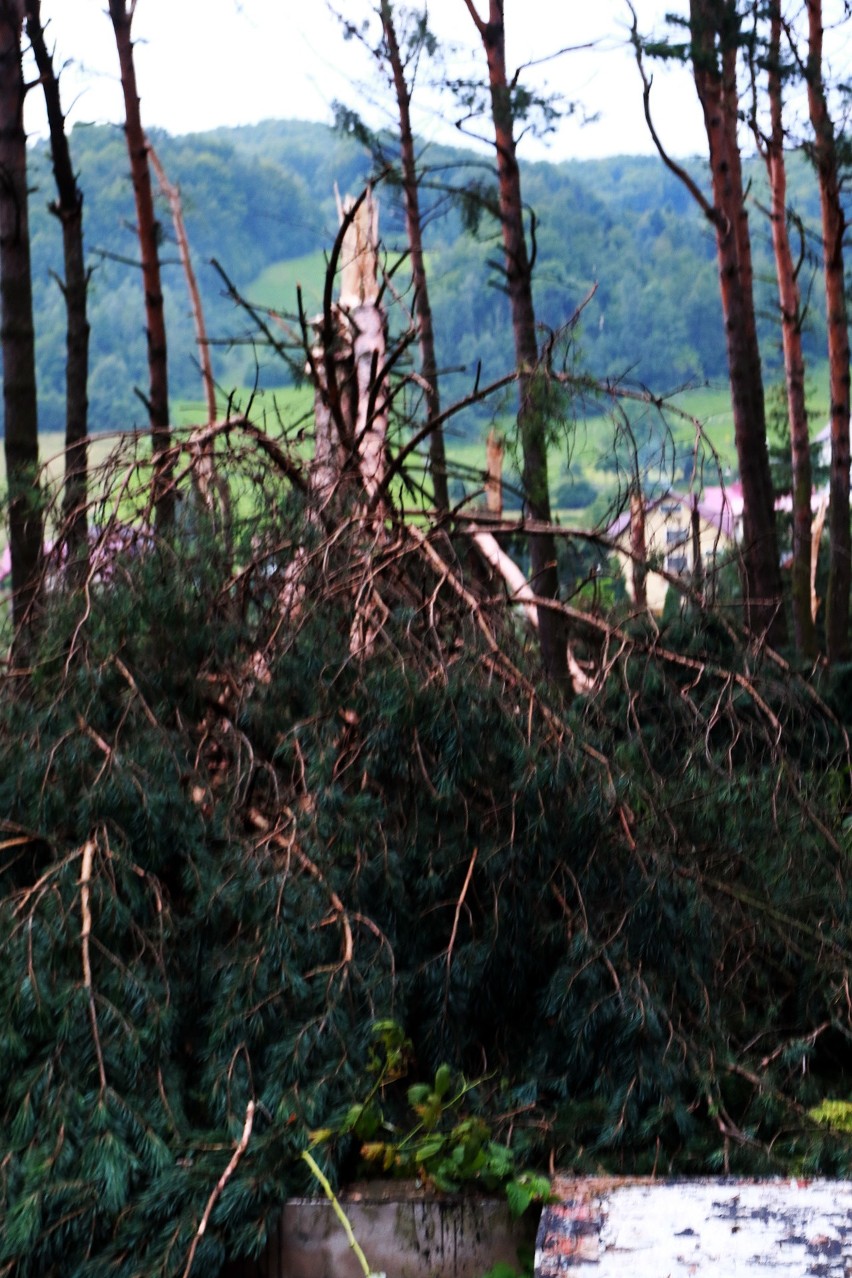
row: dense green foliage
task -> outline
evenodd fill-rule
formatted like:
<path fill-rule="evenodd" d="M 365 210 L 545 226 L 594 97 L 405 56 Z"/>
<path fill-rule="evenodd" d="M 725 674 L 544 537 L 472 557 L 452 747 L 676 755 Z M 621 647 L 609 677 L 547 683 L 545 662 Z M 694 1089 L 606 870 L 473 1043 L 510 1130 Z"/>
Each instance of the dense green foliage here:
<path fill-rule="evenodd" d="M 575 618 L 575 633 L 601 669 L 599 691 L 567 709 L 534 687 L 535 670 L 515 620 L 463 588 L 456 545 L 400 525 L 365 545 L 361 524 L 306 522 L 301 495 L 234 437 L 230 466 L 253 490 L 250 526 L 238 528 L 234 575 L 222 545 L 193 518 L 147 555 L 119 555 L 83 597 L 53 590 L 29 681 L 0 687 L 0 1219 L 0 1273 L 16 1278 L 177 1275 L 254 1100 L 254 1131 L 197 1247 L 196 1272 L 216 1276 L 224 1257 L 256 1252 L 281 1196 L 307 1183 L 299 1155 L 314 1128 L 336 1124 L 363 1094 L 374 1019 L 393 1016 L 413 1040 L 413 1076 L 429 1080 L 444 1061 L 471 1077 L 494 1073 L 475 1103 L 524 1161 L 629 1171 L 849 1171 L 849 1137 L 808 1118 L 808 1109 L 849 1094 L 852 1066 L 848 971 L 852 956 L 848 751 L 841 720 L 852 721 L 842 670 L 823 700 L 779 662 L 712 618 L 677 615 L 662 631 L 613 629 L 596 614 Z M 344 1139 L 326 1150 L 330 1169 L 345 1175 L 356 1153 Z"/>
<path fill-rule="evenodd" d="M 534 163 L 524 169 L 525 196 L 536 221 L 536 306 L 545 333 L 563 326 L 596 285 L 572 345 L 571 358 L 599 377 L 625 376 L 665 391 L 688 380 L 726 379 L 726 367 L 712 235 L 684 188 L 654 158 L 630 158 L 556 164 Z M 187 225 L 215 351 L 215 372 L 224 392 L 253 383 L 259 359 L 261 380 L 278 385 L 291 374 L 262 346 L 252 346 L 253 326 L 227 298 L 209 259 L 215 256 L 249 298 L 266 268 L 327 250 L 338 226 L 332 188 L 357 191 L 370 173 L 370 158 L 358 143 L 319 125 L 268 121 L 258 126 L 180 137 L 152 135 L 169 177 L 181 187 Z M 70 141 L 85 198 L 85 237 L 93 273 L 90 293 L 92 430 L 117 430 L 145 420 L 132 386 L 145 386 L 145 337 L 132 198 L 123 138 L 117 129 L 77 126 Z M 480 360 L 485 378 L 503 375 L 511 343 L 508 306 L 493 268 L 498 236 L 494 220 L 483 211 L 475 235 L 465 230 L 462 208 L 442 188 L 491 182 L 488 165 L 468 151 L 431 148 L 424 153 L 426 234 L 439 360 L 446 369 L 465 369 L 446 378 L 447 398 L 464 393 Z M 61 430 L 64 425 L 64 305 L 54 274 L 62 269 L 60 225 L 46 210 L 53 193 L 47 148 L 39 143 L 31 151 L 33 261 L 41 430 Z M 172 396 L 200 398 L 192 322 L 177 253 L 165 250 L 164 272 Z M 751 202 L 764 358 L 770 369 L 779 365 L 777 325 L 762 172 L 752 164 Z M 818 224 L 818 203 L 812 175 L 803 157 L 791 157 L 789 203 L 808 225 Z M 382 186 L 382 234 L 391 256 L 405 241 L 399 190 Z M 816 289 L 805 334 L 814 354 L 825 344 Z M 281 312 L 296 312 L 295 288 L 272 300 Z M 164 237 L 172 237 L 168 207 L 160 203 Z M 317 270 L 310 263 L 296 272 L 306 285 Z"/>

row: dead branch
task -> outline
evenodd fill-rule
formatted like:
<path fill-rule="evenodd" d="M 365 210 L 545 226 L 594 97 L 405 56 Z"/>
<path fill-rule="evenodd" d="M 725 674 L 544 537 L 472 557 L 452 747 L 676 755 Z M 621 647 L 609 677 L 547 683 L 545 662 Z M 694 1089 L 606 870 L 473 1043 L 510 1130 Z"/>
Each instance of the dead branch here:
<path fill-rule="evenodd" d="M 340 922 L 344 938 L 343 953 L 339 967 L 346 967 L 352 961 L 354 953 L 353 935 L 348 914 L 339 896 L 328 884 L 320 869 L 299 847 L 294 832 L 290 839 L 286 839 L 276 830 L 271 828 L 270 822 L 255 808 L 248 811 L 249 821 L 264 834 L 263 842 L 270 842 L 294 857 L 306 872 L 324 887 L 328 895 L 330 903 Z M 295 816 L 293 822 L 295 827 Z"/>
<path fill-rule="evenodd" d="M 255 1110 L 255 1100 L 248 1101 L 243 1131 L 232 1156 L 209 1198 L 200 1223 L 189 1250 L 187 1261 L 182 1278 L 189 1278 L 198 1245 L 206 1231 L 212 1212 L 225 1187 L 236 1169 L 247 1148 L 252 1132 Z"/>
<path fill-rule="evenodd" d="M 89 945 L 92 928 L 92 920 L 90 904 L 90 885 L 96 845 L 90 838 L 83 847 L 80 883 L 81 895 L 81 939 L 83 983 L 87 992 L 89 1012 L 94 1046 L 97 1058 L 101 1093 L 106 1092 L 107 1084 L 103 1054 L 99 1035 L 94 997 Z"/>

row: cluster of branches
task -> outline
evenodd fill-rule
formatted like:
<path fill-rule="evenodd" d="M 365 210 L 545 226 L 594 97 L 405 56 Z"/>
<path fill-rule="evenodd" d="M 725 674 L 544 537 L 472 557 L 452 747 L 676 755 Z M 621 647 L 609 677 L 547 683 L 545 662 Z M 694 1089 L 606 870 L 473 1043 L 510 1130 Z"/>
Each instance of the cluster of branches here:
<path fill-rule="evenodd" d="M 529 579 L 473 511 L 450 509 L 441 451 L 431 450 L 432 488 L 405 463 L 460 405 L 442 409 L 429 355 L 427 282 L 421 258 L 410 332 L 389 338 L 373 195 L 343 202 L 318 319 L 295 315 L 292 346 L 281 317 L 250 308 L 264 338 L 306 370 L 314 389 L 314 457 L 305 459 L 297 423 L 291 440 L 232 413 L 184 440 L 169 429 L 159 285 L 146 262 L 153 466 L 132 455 L 100 483 L 94 548 L 85 499 L 66 507 L 55 563 L 45 562 L 34 456 L 10 471 L 19 659 L 0 683 L 0 937 L 7 960 L 0 978 L 0 1275 L 219 1272 L 226 1258 L 258 1253 L 281 1197 L 303 1186 L 299 1149 L 359 1090 L 372 1018 L 404 1021 L 425 1071 L 446 1059 L 476 1075 L 493 1069 L 505 1084 L 480 1100 L 536 1157 L 616 1170 L 849 1170 L 847 1138 L 815 1126 L 808 1109 L 848 1086 L 852 1024 L 848 823 L 850 756 L 842 682 L 800 680 L 762 638 L 777 625 L 776 555 L 756 523 L 763 482 L 754 470 L 744 554 L 749 633 L 710 614 L 686 588 L 683 620 L 663 634 L 646 614 L 618 623 L 563 599 L 547 483 L 547 438 L 565 388 L 590 393 L 539 346 L 500 0 L 490 0 L 487 20 L 465 0 L 486 56 L 493 116 L 504 277 L 512 315 L 525 519 L 510 531 L 529 540 Z M 731 367 L 755 369 L 747 306 L 749 274 L 744 209 L 724 187 L 709 202 L 730 297 Z M 731 73 L 740 51 L 714 5 L 690 31 L 704 40 L 695 78 L 717 128 L 731 116 Z M 124 78 L 140 232 L 149 215 L 150 175 L 130 57 L 133 7 L 110 1 Z M 394 412 L 413 386 L 424 391 L 425 420 L 392 451 Z M 5 5 L 9 83 L 20 68 L 21 10 Z M 738 172 L 736 138 L 727 133 L 713 171 Z M 416 183 L 404 180 L 413 260 L 417 249 Z M 350 1170 L 354 1152 L 343 1144 L 329 1151 L 333 1172 Z M 758 443 L 762 389 L 752 382 L 747 403 Z M 378 10 L 389 58 L 393 59 L 392 10 Z M 417 499 L 417 518 L 405 518 L 397 486 Z M 406 372 L 403 357 L 419 341 L 420 369 Z M 0 159 L 23 177 L 20 151 Z M 20 222 L 2 243 L 26 243 Z"/>
<path fill-rule="evenodd" d="M 663 636 L 647 623 L 621 625 L 535 595 L 574 629 L 596 686 L 570 706 L 537 683 L 524 629 L 487 572 L 473 573 L 457 537 L 384 511 L 381 537 L 361 497 L 342 515 L 298 451 L 237 417 L 210 429 L 210 444 L 226 450 L 237 496 L 227 538 L 206 515 L 135 544 L 120 535 L 128 508 L 151 497 L 145 468 L 133 452 L 118 458 L 98 521 L 107 531 L 80 587 L 47 593 L 29 679 L 8 672 L 0 688 L 0 936 L 6 960 L 0 980 L 0 1271 L 12 1278 L 41 1274 L 218 1274 L 224 1261 L 260 1251 L 283 1196 L 305 1189 L 299 1150 L 362 1093 L 371 1020 L 391 1015 L 405 1024 L 424 1074 L 446 1059 L 471 1074 L 495 1073 L 478 1104 L 530 1159 L 615 1171 L 848 1171 L 847 1138 L 816 1126 L 806 1111 L 846 1088 L 850 1066 L 848 831 L 849 710 L 700 610 Z M 342 1141 L 327 1150 L 327 1171 L 338 1179 L 354 1171 L 357 1152 Z M 178 478 L 192 466 L 192 447 L 174 448 L 169 460 Z"/>
<path fill-rule="evenodd" d="M 821 3 L 808 1 L 806 49 L 780 0 L 743 7 L 738 0 L 694 0 L 679 44 L 643 43 L 634 17 L 633 34 L 649 126 L 663 158 L 690 189 L 716 232 L 738 458 L 744 498 L 742 564 L 746 625 L 778 645 L 785 641 L 786 623 L 766 437 L 764 396 L 755 322 L 750 243 L 737 136 L 745 113 L 767 160 L 773 202 L 771 216 L 778 274 L 794 473 L 793 614 L 797 653 L 812 660 L 818 648 L 811 589 L 811 473 L 801 340 L 804 313 L 785 209 L 783 89 L 795 77 L 806 85 L 813 136 L 809 144 L 819 179 L 822 207 L 831 386 L 830 556 L 825 629 L 827 659 L 842 660 L 848 648 L 850 576 L 849 463 L 849 354 L 843 266 L 844 216 L 840 196 L 840 154 L 823 67 Z M 21 40 L 25 23 L 47 98 L 60 216 L 64 231 L 68 317 L 68 384 L 66 513 L 79 512 L 67 531 L 70 564 L 86 562 L 86 276 L 82 250 L 82 196 L 74 178 L 56 80 L 46 44 L 37 0 L 7 0 L 0 13 L 5 37 L 5 171 L 18 177 L 4 186 L 4 293 L 6 439 L 14 609 L 19 641 L 37 610 L 43 515 L 35 474 L 38 459 L 32 321 L 26 222 L 26 160 L 21 116 L 25 91 L 21 66 Z M 554 342 L 540 343 L 532 291 L 535 220 L 523 203 L 516 139 L 538 110 L 550 125 L 557 105 L 523 91 L 520 73 L 508 70 L 503 0 L 490 0 L 484 14 L 472 0 L 463 0 L 486 59 L 487 95 L 477 98 L 479 112 L 487 101 L 495 158 L 496 194 L 483 197 L 501 228 L 503 285 L 511 306 L 525 515 L 538 530 L 528 537 L 531 591 L 553 601 L 562 593 L 552 524 L 546 455 L 555 412 L 547 386 Z M 397 176 L 404 198 L 425 431 L 430 443 L 433 507 L 440 517 L 449 510 L 439 379 L 423 245 L 419 166 L 410 111 L 416 77 L 439 49 L 425 12 L 398 10 L 387 0 L 372 11 L 379 33 L 346 15 L 346 32 L 363 40 L 387 75 L 398 120 L 399 152 Z M 157 520 L 168 526 L 174 519 L 174 487 L 170 480 L 167 354 L 151 176 L 152 165 L 173 206 L 181 252 L 194 288 L 175 187 L 169 185 L 146 141 L 140 115 L 131 35 L 135 4 L 117 0 L 109 5 L 124 89 L 126 130 L 136 202 L 151 380 L 143 399 L 148 407 L 155 464 Z M 666 152 L 651 115 L 651 80 L 645 68 L 649 54 L 690 61 L 707 128 L 713 186 L 708 196 Z M 543 670 L 565 693 L 570 691 L 567 633 L 557 611 L 545 608 L 538 619 Z M 212 380 L 197 290 L 193 296 L 211 422 L 216 415 Z M 634 476 L 635 554 L 641 559 L 642 476 Z M 750 76 L 752 107 L 744 113 L 740 84 L 744 65 Z M 757 105 L 764 83 L 770 123 L 762 125 Z M 473 100 L 456 86 L 464 126 Z"/>

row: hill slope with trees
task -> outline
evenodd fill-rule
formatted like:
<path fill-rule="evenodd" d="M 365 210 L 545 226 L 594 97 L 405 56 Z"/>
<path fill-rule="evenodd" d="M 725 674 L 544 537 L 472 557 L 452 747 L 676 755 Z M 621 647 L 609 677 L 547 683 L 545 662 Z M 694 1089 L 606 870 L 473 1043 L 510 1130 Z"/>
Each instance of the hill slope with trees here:
<path fill-rule="evenodd" d="M 557 330 L 594 289 L 577 331 L 572 359 L 598 377 L 624 377 L 665 391 L 685 381 L 724 380 L 726 367 L 711 236 L 679 183 L 652 158 L 626 157 L 524 167 L 525 195 L 536 221 L 535 294 L 541 324 Z M 251 325 L 223 294 L 222 281 L 209 262 L 215 256 L 239 289 L 251 299 L 253 284 L 269 266 L 329 250 L 336 230 L 335 182 L 341 192 L 358 190 L 371 172 L 370 156 L 357 141 L 320 125 L 273 120 L 260 125 L 178 137 L 152 135 L 170 180 L 178 184 L 215 350 L 215 371 L 224 390 L 254 381 L 254 354 L 241 341 Z M 131 387 L 144 384 L 145 350 L 135 257 L 133 201 L 122 134 L 116 128 L 77 126 L 71 140 L 85 198 L 84 225 L 89 265 L 93 268 L 90 290 L 92 431 L 131 425 L 142 413 Z M 440 360 L 446 369 L 465 367 L 465 378 L 450 379 L 450 392 L 461 390 L 480 360 L 484 378 L 504 373 L 509 336 L 508 306 L 489 262 L 495 252 L 497 225 L 484 211 L 474 232 L 465 229 L 462 206 L 427 184 L 426 239 Z M 40 143 L 32 149 L 32 244 L 41 430 L 59 430 L 63 425 L 64 309 L 54 274 L 61 267 L 60 229 L 45 208 L 51 193 L 48 147 Z M 164 277 L 173 399 L 200 397 L 193 333 L 177 251 L 165 250 Z M 777 369 L 779 338 L 771 289 L 768 224 L 760 211 L 761 174 L 755 167 L 752 218 L 757 235 L 764 360 Z M 481 160 L 470 152 L 436 147 L 426 153 L 437 184 L 459 186 L 488 177 Z M 811 225 L 819 219 L 816 191 L 807 163 L 799 156 L 791 166 L 791 203 Z M 405 244 L 398 190 L 380 188 L 383 239 L 390 253 Z M 815 302 L 806 337 L 815 351 L 824 339 L 824 321 Z M 262 373 L 267 384 L 281 385 L 291 374 L 277 363 Z M 168 208 L 163 200 L 159 209 L 165 238 L 172 236 Z M 283 313 L 296 310 L 294 294 L 276 300 Z"/>

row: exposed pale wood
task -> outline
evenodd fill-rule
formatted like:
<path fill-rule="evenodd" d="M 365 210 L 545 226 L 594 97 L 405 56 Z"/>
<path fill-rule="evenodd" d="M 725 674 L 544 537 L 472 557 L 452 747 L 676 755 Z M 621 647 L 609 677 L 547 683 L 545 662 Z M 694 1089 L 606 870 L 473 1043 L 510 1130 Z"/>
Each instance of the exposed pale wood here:
<path fill-rule="evenodd" d="M 328 495 L 340 479 L 344 467 L 350 464 L 329 399 L 326 383 L 329 357 L 334 363 L 341 410 L 357 452 L 357 468 L 368 503 L 381 492 L 387 468 L 387 393 L 384 369 L 387 354 L 386 319 L 380 300 L 378 245 L 378 206 L 369 189 L 360 201 L 337 197 L 339 215 L 345 228 L 340 255 L 340 287 L 338 304 L 333 309 L 337 325 L 332 351 L 315 349 L 311 363 L 316 389 L 315 406 L 316 436 L 313 483 L 317 493 Z"/>
<path fill-rule="evenodd" d="M 148 156 L 161 191 L 168 201 L 194 322 L 197 349 L 207 411 L 207 425 L 215 423 L 217 415 L 216 392 L 202 299 L 193 265 L 179 187 L 169 180 L 157 152 L 148 140 Z M 211 514 L 215 514 L 218 499 L 223 525 L 230 543 L 230 492 L 227 482 L 216 472 L 215 445 L 211 436 L 197 429 L 190 433 L 189 443 L 192 457 L 192 479 L 199 499 Z"/>
<path fill-rule="evenodd" d="M 370 190 L 357 207 L 348 195 L 343 201 L 341 218 L 355 208 L 354 212 L 344 237 L 340 261 L 339 304 L 344 308 L 353 310 L 365 303 L 376 303 L 379 295 L 378 272 L 378 206 Z"/>
<path fill-rule="evenodd" d="M 512 600 L 522 605 L 528 619 L 533 627 L 537 629 L 539 624 L 538 609 L 533 601 L 534 593 L 522 570 L 500 546 L 493 534 L 472 528 L 468 529 L 474 543 L 486 561 L 505 581 Z"/>
<path fill-rule="evenodd" d="M 181 263 L 186 281 L 196 334 L 196 343 L 207 409 L 207 419 L 208 425 L 216 420 L 217 413 L 215 387 L 203 308 L 200 292 L 192 262 L 189 241 L 184 220 L 180 190 L 178 186 L 170 182 L 158 155 L 149 138 L 147 142 L 149 160 L 156 176 L 161 191 L 169 203 Z"/>
<path fill-rule="evenodd" d="M 502 437 L 492 428 L 488 435 L 486 443 L 486 473 L 485 488 L 486 506 L 489 512 L 498 518 L 502 516 L 503 506 L 502 475 L 505 446 Z"/>
<path fill-rule="evenodd" d="M 521 605 L 529 622 L 535 630 L 539 630 L 540 614 L 535 593 L 520 567 L 514 561 L 500 546 L 493 534 L 479 530 L 472 526 L 467 530 L 478 550 L 485 560 L 503 579 L 509 591 L 512 601 Z M 572 688 L 577 693 L 586 693 L 594 686 L 594 682 L 578 663 L 570 646 L 566 644 L 566 661 Z"/>
<path fill-rule="evenodd" d="M 828 496 L 826 493 L 821 500 L 814 518 L 812 528 L 810 575 L 810 602 L 812 618 L 816 620 L 819 605 L 819 601 L 816 591 L 816 582 L 820 545 L 828 507 Z"/>

